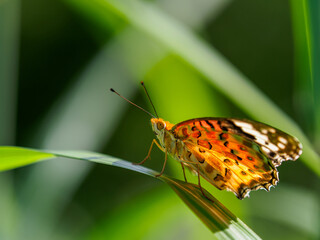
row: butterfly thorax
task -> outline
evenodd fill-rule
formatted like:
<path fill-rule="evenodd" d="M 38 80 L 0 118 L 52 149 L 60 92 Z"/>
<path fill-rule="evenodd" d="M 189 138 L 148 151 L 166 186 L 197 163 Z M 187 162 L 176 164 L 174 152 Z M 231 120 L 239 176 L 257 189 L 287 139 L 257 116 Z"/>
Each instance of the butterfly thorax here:
<path fill-rule="evenodd" d="M 160 118 L 152 118 L 151 121 L 152 129 L 153 131 L 156 135 L 163 149 L 167 150 L 170 155 L 176 156 L 181 149 L 182 148 L 181 144 L 183 144 L 180 140 L 176 139 L 174 134 L 171 132 L 171 128 L 175 125 L 171 123 Z"/>

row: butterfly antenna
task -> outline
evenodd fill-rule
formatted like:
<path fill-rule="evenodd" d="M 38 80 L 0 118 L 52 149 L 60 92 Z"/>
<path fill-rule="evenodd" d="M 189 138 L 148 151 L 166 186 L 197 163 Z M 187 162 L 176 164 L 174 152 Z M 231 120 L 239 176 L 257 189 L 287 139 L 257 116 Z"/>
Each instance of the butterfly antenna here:
<path fill-rule="evenodd" d="M 152 106 L 157 117 L 158 119 L 159 117 L 154 106 L 148 93 L 143 81 L 141 81 L 141 85 L 142 85 L 145 92 Z"/>
<path fill-rule="evenodd" d="M 110 91 L 116 93 L 119 97 L 123 98 L 123 99 L 131 104 L 136 107 L 142 110 L 151 116 L 151 117 L 156 118 L 155 116 L 143 108 L 132 102 L 121 95 L 116 91 L 112 88 L 110 88 Z"/>

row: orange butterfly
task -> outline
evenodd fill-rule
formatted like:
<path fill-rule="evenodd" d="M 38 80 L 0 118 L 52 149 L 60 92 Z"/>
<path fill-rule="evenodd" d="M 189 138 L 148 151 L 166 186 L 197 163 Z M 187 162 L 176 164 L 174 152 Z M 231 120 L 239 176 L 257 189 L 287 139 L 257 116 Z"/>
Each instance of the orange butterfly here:
<path fill-rule="evenodd" d="M 175 125 L 158 117 L 144 84 L 141 82 L 157 116 L 157 118 L 139 106 L 128 100 L 112 89 L 111 90 L 130 103 L 146 112 L 153 117 L 151 119 L 152 128 L 159 141 L 153 140 L 147 156 L 143 161 L 137 164 L 142 164 L 150 157 L 151 149 L 155 143 L 165 154 L 165 161 L 162 170 L 158 176 L 163 175 L 167 160 L 168 153 L 181 163 L 185 180 L 186 180 L 184 165 L 198 173 L 198 184 L 203 195 L 207 197 L 204 193 L 200 183 L 200 175 L 205 179 L 216 187 L 221 190 L 225 189 L 232 192 L 240 199 L 247 197 L 251 190 L 256 190 L 262 188 L 269 191 L 271 186 L 275 186 L 279 180 L 277 168 L 284 161 L 291 160 L 295 161 L 302 154 L 302 145 L 296 138 L 285 133 L 268 125 L 254 121 L 229 118 L 198 118 L 184 121 Z"/>

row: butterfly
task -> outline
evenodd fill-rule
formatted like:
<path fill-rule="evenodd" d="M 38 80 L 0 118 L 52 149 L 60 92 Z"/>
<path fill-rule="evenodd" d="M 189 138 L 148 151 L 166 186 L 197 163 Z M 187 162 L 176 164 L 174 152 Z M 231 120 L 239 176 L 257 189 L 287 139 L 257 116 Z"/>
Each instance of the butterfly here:
<path fill-rule="evenodd" d="M 208 198 L 204 193 L 200 183 L 200 176 L 219 189 L 233 192 L 237 198 L 242 199 L 249 196 L 250 191 L 254 190 L 263 189 L 269 191 L 271 187 L 276 185 L 279 180 L 277 168 L 284 161 L 292 160 L 293 161 L 297 160 L 302 153 L 302 145 L 296 138 L 282 131 L 265 124 L 255 121 L 232 118 L 218 118 L 210 117 L 190 119 L 179 123 L 175 125 L 158 117 L 144 84 L 141 82 L 157 116 L 153 115 L 120 95 L 112 89 L 111 90 L 127 101 L 151 115 L 151 126 L 159 142 L 154 139 L 149 150 L 147 157 L 138 164 L 142 164 L 150 157 L 151 149 L 155 143 L 165 154 L 165 161 L 162 170 L 158 176 L 163 174 L 166 165 L 168 153 L 181 163 L 185 181 L 187 181 L 184 166 L 198 173 L 198 184 L 203 195 Z"/>

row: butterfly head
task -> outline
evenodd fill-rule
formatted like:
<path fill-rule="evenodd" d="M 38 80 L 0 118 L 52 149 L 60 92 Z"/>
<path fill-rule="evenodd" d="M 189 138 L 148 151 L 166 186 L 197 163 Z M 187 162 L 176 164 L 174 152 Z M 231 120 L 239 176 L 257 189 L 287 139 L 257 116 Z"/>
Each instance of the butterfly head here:
<path fill-rule="evenodd" d="M 152 129 L 157 136 L 159 136 L 163 135 L 163 133 L 166 128 L 166 121 L 162 120 L 164 119 L 158 118 L 153 118 L 151 119 Z"/>
<path fill-rule="evenodd" d="M 151 121 L 152 129 L 159 139 L 163 136 L 165 131 L 169 131 L 173 126 L 171 123 L 160 118 L 151 118 Z"/>

